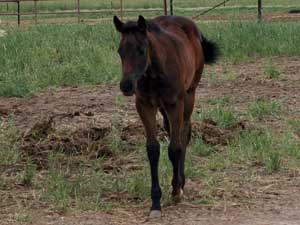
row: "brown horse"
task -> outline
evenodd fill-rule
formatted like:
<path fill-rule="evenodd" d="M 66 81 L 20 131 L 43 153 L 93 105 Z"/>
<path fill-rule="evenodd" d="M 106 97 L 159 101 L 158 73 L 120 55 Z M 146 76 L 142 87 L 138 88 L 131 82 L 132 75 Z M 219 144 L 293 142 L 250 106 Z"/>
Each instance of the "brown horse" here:
<path fill-rule="evenodd" d="M 159 109 L 164 119 L 164 126 L 170 137 L 170 143 L 168 149 L 168 154 L 173 166 L 172 193 L 173 198 L 179 200 L 182 194 L 185 183 L 184 166 L 186 149 L 191 137 L 191 116 L 194 106 L 196 88 L 200 80 L 205 63 L 214 63 L 217 57 L 218 50 L 215 44 L 205 39 L 203 35 L 199 32 L 194 22 L 189 19 L 183 17 L 165 16 L 158 17 L 152 20 L 146 20 L 140 15 L 137 22 L 130 21 L 126 23 L 121 22 L 115 15 L 114 20 L 114 24 L 116 28 L 121 34 L 121 39 L 118 51 L 122 62 L 122 70 L 123 76 L 119 86 L 125 96 L 132 96 L 134 93 L 136 97 L 136 107 L 140 117 L 144 125 L 146 133 L 148 158 L 150 162 L 152 184 L 151 189 L 152 204 L 150 217 L 160 217 L 161 213 L 160 199 L 162 195 L 158 177 L 158 164 L 160 153 L 160 147 L 157 137 L 156 113 Z"/>

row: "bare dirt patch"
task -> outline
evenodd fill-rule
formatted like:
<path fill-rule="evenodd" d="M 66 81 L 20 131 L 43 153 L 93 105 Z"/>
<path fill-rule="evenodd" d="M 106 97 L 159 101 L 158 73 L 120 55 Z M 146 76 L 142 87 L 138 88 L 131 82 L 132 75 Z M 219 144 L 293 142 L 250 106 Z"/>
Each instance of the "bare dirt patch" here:
<path fill-rule="evenodd" d="M 124 149 L 130 151 L 138 140 L 143 139 L 143 128 L 136 114 L 133 98 L 121 98 L 117 85 L 99 85 L 92 87 L 71 87 L 46 90 L 28 99 L 8 98 L 0 98 L 0 114 L 1 122 L 13 121 L 22 134 L 22 140 L 21 149 L 24 154 L 30 155 L 41 169 L 47 168 L 47 158 L 45 154 L 49 151 L 69 150 L 64 154 L 75 155 L 85 154 L 93 158 L 105 155 L 109 158 L 102 165 L 103 169 L 109 171 L 114 169 L 113 160 L 121 166 L 126 165 L 128 170 L 140 167 L 133 163 L 123 162 L 109 148 L 105 141 L 116 129 L 123 141 L 127 143 Z M 191 224 L 272 225 L 298 225 L 300 220 L 299 212 L 300 208 L 300 184 L 299 173 L 292 174 L 283 172 L 273 175 L 262 174 L 259 167 L 252 168 L 260 175 L 250 185 L 246 181 L 241 183 L 244 171 L 241 165 L 237 165 L 233 171 L 223 178 L 224 186 L 214 194 L 219 200 L 218 204 L 209 205 L 184 202 L 178 205 L 165 206 L 162 220 L 157 222 L 147 221 L 149 202 L 141 204 L 128 203 L 127 207 L 116 208 L 107 213 L 102 212 L 96 213 L 69 213 L 62 215 L 40 205 L 33 205 L 30 210 L 33 219 L 27 224 L 100 224 Z M 207 106 L 207 100 L 224 96 L 230 96 L 230 103 L 238 112 L 245 112 L 249 104 L 256 99 L 263 99 L 276 100 L 282 102 L 287 118 L 300 118 L 299 104 L 300 100 L 299 90 L 300 84 L 300 58 L 279 57 L 272 60 L 282 73 L 279 79 L 271 79 L 266 76 L 264 70 L 267 60 L 258 59 L 251 62 L 234 65 L 219 64 L 213 67 L 208 67 L 198 90 L 197 96 L 198 100 L 195 111 Z M 0 212 L 1 224 L 23 224 L 27 222 L 17 221 L 11 210 L 19 204 L 24 205 L 35 196 L 35 192 L 17 184 L 10 190 L 0 191 L 1 207 Z M 233 127 L 225 129 L 218 128 L 214 121 L 207 120 L 202 123 L 193 122 L 194 135 L 202 136 L 205 141 L 211 144 L 226 144 L 235 134 L 249 125 L 242 121 Z M 186 194 L 190 198 L 201 199 L 203 182 L 191 179 L 187 181 Z M 266 121 L 280 132 L 283 125 L 280 119 L 273 118 Z M 231 180 L 234 186 L 226 186 L 226 180 Z M 215 73 L 217 78 L 210 78 L 208 73 Z M 159 135 L 164 138 L 164 131 Z"/>

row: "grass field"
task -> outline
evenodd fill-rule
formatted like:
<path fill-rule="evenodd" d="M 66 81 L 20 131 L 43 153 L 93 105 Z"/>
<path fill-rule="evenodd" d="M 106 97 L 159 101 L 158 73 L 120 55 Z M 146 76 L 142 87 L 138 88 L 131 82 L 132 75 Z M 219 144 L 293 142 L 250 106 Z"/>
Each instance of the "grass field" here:
<path fill-rule="evenodd" d="M 36 219 L 36 212 L 45 216 L 49 212 L 54 212 L 64 215 L 89 211 L 110 212 L 122 208 L 134 207 L 137 211 L 149 206 L 149 189 L 150 179 L 142 127 L 135 112 L 133 99 L 128 99 L 121 96 L 114 85 L 100 85 L 87 87 L 50 89 L 27 99 L 0 98 L 2 120 L 0 124 L 0 194 L 1 218 L 22 223 L 41 224 Z M 293 176 L 296 182 L 300 166 L 300 131 L 299 110 L 293 102 L 299 87 L 299 79 L 295 76 L 299 67 L 296 58 L 294 62 L 282 61 L 285 57 L 277 57 L 272 60 L 268 59 L 233 64 L 227 62 L 207 69 L 198 94 L 196 107 L 193 116 L 193 140 L 188 150 L 186 161 L 186 174 L 188 178 L 185 201 L 194 206 L 222 210 L 224 204 L 236 206 L 242 204 L 251 207 L 257 203 L 262 190 L 267 187 L 268 191 L 263 198 L 265 208 L 269 192 L 278 193 L 285 184 L 284 180 Z M 165 133 L 160 132 L 161 151 L 160 168 L 160 177 L 163 190 L 163 204 L 167 207 L 170 203 L 170 187 L 172 171 L 167 152 L 168 142 L 165 137 Z M 13 193 L 14 197 L 8 205 L 5 199 Z M 48 119 L 57 114 L 52 123 Z M 18 203 L 26 197 L 25 204 Z"/>
<path fill-rule="evenodd" d="M 142 127 L 135 112 L 133 99 L 124 98 L 118 91 L 118 81 L 121 75 L 119 58 L 116 52 L 119 38 L 110 21 L 93 25 L 79 24 L 67 25 L 44 25 L 21 27 L 0 26 L 7 34 L 0 38 L 0 217 L 8 224 L 42 224 L 37 218 L 43 219 L 58 213 L 59 217 L 73 212 L 78 213 L 89 211 L 114 212 L 118 215 L 123 209 L 136 212 L 148 207 L 150 179 Z M 187 188 L 185 201 L 195 207 L 210 209 L 213 214 L 219 212 L 225 213 L 227 207 L 234 210 L 245 207 L 247 212 L 262 205 L 272 211 L 273 207 L 292 202 L 297 193 L 293 188 L 299 188 L 300 149 L 299 80 L 300 22 L 281 22 L 231 21 L 225 23 L 215 22 L 197 24 L 208 39 L 215 41 L 220 47 L 222 55 L 217 65 L 207 67 L 199 89 L 193 120 L 193 140 L 189 148 L 186 163 Z M 172 204 L 169 196 L 172 170 L 167 153 L 168 142 L 164 132 L 160 130 L 161 153 L 160 172 L 164 207 Z M 216 2 L 215 1 L 174 1 L 178 7 L 202 6 Z M 157 7 L 158 1 L 127 1 L 135 8 L 138 3 L 145 7 Z M 275 1 L 265 1 L 266 5 L 277 4 L 289 6 L 297 1 Z M 238 3 L 253 5 L 256 1 L 245 0 Z M 88 7 L 99 2 L 90 0 Z M 289 196 L 288 201 L 282 200 L 282 196 Z M 51 10 L 59 8 L 54 2 Z"/>
<path fill-rule="evenodd" d="M 1 38 L 0 51 L 0 64 L 1 68 L 0 75 L 0 96 L 26 96 L 51 86 L 57 87 L 60 86 L 97 84 L 102 83 L 112 83 L 118 80 L 120 75 L 119 64 L 119 59 L 116 52 L 118 41 L 118 35 L 114 30 L 111 23 L 102 23 L 94 26 L 84 25 L 65 25 L 35 26 L 24 29 L 11 28 L 7 30 L 8 35 Z M 199 24 L 200 28 L 207 37 L 217 42 L 220 46 L 223 55 L 222 60 L 228 62 L 236 62 L 240 61 L 251 60 L 257 57 L 270 57 L 276 55 L 287 55 L 291 56 L 299 54 L 300 48 L 300 36 L 295 34 L 300 32 L 300 24 L 295 22 L 281 23 L 232 22 L 225 25 L 219 23 Z"/>

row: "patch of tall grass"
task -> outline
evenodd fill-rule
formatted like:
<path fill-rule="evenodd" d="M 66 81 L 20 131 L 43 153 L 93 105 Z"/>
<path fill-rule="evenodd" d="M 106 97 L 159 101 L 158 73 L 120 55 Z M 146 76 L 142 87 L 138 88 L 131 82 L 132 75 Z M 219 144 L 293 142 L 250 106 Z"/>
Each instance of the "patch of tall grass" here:
<path fill-rule="evenodd" d="M 9 30 L 7 36 L 1 39 L 0 46 L 0 96 L 24 96 L 33 93 L 50 86 L 58 87 L 56 86 L 84 85 L 115 81 L 120 73 L 119 59 L 116 53 L 117 41 L 118 37 L 110 25 L 105 23 L 97 26 L 77 25 L 49 26 L 42 26 L 30 27 L 26 30 L 14 29 Z"/>
<path fill-rule="evenodd" d="M 300 36 L 296 34 L 300 32 L 300 24 L 296 22 L 289 22 L 285 23 L 281 22 L 276 23 L 264 22 L 247 22 L 242 22 L 219 23 L 201 24 L 199 26 L 203 33 L 210 38 L 214 39 L 220 46 L 224 60 L 233 62 L 237 62 L 246 60 L 250 60 L 256 57 L 269 57 L 279 55 L 285 55 L 290 56 L 295 55 L 299 55 L 300 47 L 298 43 L 300 43 Z"/>
<path fill-rule="evenodd" d="M 6 28 L 7 35 L 0 38 L 0 96 L 17 96 L 21 97 L 35 93 L 50 86 L 54 87 L 76 85 L 90 85 L 108 82 L 116 82 L 120 76 L 120 62 L 117 52 L 117 48 L 119 40 L 119 36 L 115 31 L 112 23 L 102 23 L 95 25 L 45 25 L 29 27 L 25 29 L 13 28 Z M 276 55 L 298 55 L 300 51 L 300 36 L 295 34 L 300 33 L 300 24 L 294 22 L 282 23 L 233 22 L 231 23 L 221 23 L 199 24 L 200 29 L 204 35 L 213 40 L 220 46 L 223 55 L 222 60 L 230 62 L 235 62 L 252 59 L 255 57 L 268 57 Z"/>

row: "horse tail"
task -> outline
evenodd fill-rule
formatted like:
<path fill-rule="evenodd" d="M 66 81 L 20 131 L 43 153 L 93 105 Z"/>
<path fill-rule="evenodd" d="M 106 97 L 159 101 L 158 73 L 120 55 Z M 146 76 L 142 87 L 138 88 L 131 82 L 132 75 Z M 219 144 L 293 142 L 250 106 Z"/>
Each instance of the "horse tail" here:
<path fill-rule="evenodd" d="M 215 42 L 207 40 L 202 34 L 201 37 L 201 43 L 204 55 L 204 59 L 206 64 L 211 64 L 216 63 L 217 60 L 220 54 L 219 48 Z"/>

